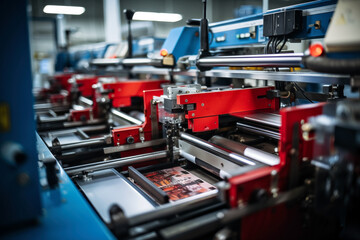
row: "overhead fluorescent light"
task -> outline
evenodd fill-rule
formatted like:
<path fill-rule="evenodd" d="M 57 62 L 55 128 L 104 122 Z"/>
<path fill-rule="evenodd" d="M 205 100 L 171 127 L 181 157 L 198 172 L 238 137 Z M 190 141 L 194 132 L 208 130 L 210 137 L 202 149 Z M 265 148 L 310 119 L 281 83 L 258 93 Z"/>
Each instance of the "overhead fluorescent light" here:
<path fill-rule="evenodd" d="M 170 13 L 166 13 L 148 12 L 144 12 L 138 11 L 134 13 L 133 20 L 148 21 L 170 22 L 176 22 L 182 20 L 182 15 L 180 14 Z"/>
<path fill-rule="evenodd" d="M 46 5 L 43 10 L 44 13 L 51 14 L 56 14 L 75 15 L 80 15 L 84 13 L 85 12 L 85 8 L 80 6 L 72 6 L 54 5 Z"/>

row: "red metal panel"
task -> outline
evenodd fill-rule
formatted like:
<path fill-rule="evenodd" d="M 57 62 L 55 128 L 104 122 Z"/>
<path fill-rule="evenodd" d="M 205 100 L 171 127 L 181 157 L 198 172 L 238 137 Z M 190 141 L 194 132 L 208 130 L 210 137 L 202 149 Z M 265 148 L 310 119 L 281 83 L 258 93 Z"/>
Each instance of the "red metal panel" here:
<path fill-rule="evenodd" d="M 161 84 L 168 83 L 170 82 L 166 80 L 129 80 L 127 81 L 122 81 L 111 83 L 104 83 L 103 86 L 104 89 L 113 90 L 113 92 L 108 95 L 111 100 L 113 100 L 113 107 L 125 107 L 131 105 L 131 97 L 143 97 L 143 90 L 161 89 Z"/>
<path fill-rule="evenodd" d="M 271 176 L 271 172 L 274 170 L 279 171 L 279 167 L 275 166 L 271 167 L 264 167 L 245 173 L 241 175 L 235 176 L 229 179 L 230 186 L 229 195 L 230 207 L 237 207 L 241 204 L 247 203 L 252 192 L 256 189 L 262 189 L 269 190 L 270 186 Z"/>
<path fill-rule="evenodd" d="M 273 87 L 266 87 L 262 88 L 240 89 L 229 90 L 214 92 L 209 92 L 190 94 L 183 94 L 177 96 L 177 104 L 195 104 L 195 110 L 189 111 L 186 117 L 187 119 L 205 117 L 218 115 L 235 113 L 245 111 L 260 109 L 266 109 L 270 108 L 275 102 L 274 98 L 271 100 L 266 98 L 266 92 L 273 89 Z"/>
<path fill-rule="evenodd" d="M 53 81 L 51 81 L 52 85 L 51 88 L 55 90 L 59 90 L 63 89 L 64 90 L 68 90 L 68 92 L 71 88 L 71 84 L 67 81 L 76 74 L 72 73 L 61 73 L 63 74 L 58 74 L 53 76 Z"/>
<path fill-rule="evenodd" d="M 245 202 L 249 199 L 250 195 L 254 189 L 261 188 L 269 191 L 272 176 L 271 173 L 274 169 L 279 174 L 278 187 L 279 191 L 286 190 L 289 176 L 290 164 L 291 156 L 290 152 L 292 148 L 293 134 L 293 127 L 295 123 L 306 123 L 309 117 L 315 116 L 322 113 L 323 103 L 319 104 L 304 105 L 296 107 L 284 108 L 280 110 L 281 120 L 279 149 L 280 164 L 272 167 L 265 167 L 251 171 L 241 175 L 233 177 L 229 179 L 230 187 L 229 193 L 230 205 L 233 207 L 237 207 L 240 202 Z M 311 159 L 313 152 L 313 141 L 304 141 L 300 129 L 299 130 L 299 162 L 301 162 L 303 158 Z"/>
<path fill-rule="evenodd" d="M 143 92 L 144 104 L 144 108 L 145 120 L 143 124 L 138 126 L 129 127 L 125 127 L 114 129 L 112 131 L 113 141 L 115 146 L 118 145 L 127 144 L 126 140 L 130 135 L 134 138 L 135 142 L 140 142 L 140 129 L 141 127 L 144 133 L 145 140 L 151 140 L 151 121 L 150 117 L 151 113 L 151 103 L 154 96 L 160 96 L 164 93 L 162 89 L 157 89 L 159 90 L 151 90 L 145 91 Z"/>
<path fill-rule="evenodd" d="M 294 107 L 284 108 L 280 110 L 281 118 L 281 122 L 280 133 L 281 135 L 279 143 L 279 148 L 280 164 L 285 167 L 282 172 L 285 175 L 281 176 L 285 179 L 287 179 L 290 168 L 290 161 L 292 145 L 293 133 L 293 128 L 295 123 L 299 123 L 299 159 L 299 163 L 306 159 L 311 160 L 313 155 L 313 147 L 314 141 L 304 141 L 301 132 L 301 123 L 307 123 L 309 118 L 315 116 L 322 114 L 324 103 L 317 103 L 315 104 L 308 104 Z"/>
<path fill-rule="evenodd" d="M 62 94 L 53 94 L 51 95 L 50 96 L 50 102 L 53 103 L 64 103 L 66 99 L 65 98 L 66 96 Z"/>
<path fill-rule="evenodd" d="M 91 97 L 93 93 L 93 91 L 92 86 L 98 82 L 98 76 L 93 76 L 95 77 L 87 77 L 76 79 L 76 82 L 78 86 L 79 91 L 80 91 L 82 96 L 87 97 Z"/>
<path fill-rule="evenodd" d="M 189 128 L 195 131 L 205 131 L 205 129 L 211 130 L 218 128 L 218 120 L 209 126 L 210 120 L 208 117 L 242 112 L 263 109 L 276 109 L 278 105 L 278 101 L 276 98 L 272 99 L 266 98 L 266 92 L 273 89 L 273 87 L 264 87 L 260 88 L 242 89 L 237 89 L 221 91 L 187 94 L 177 95 L 177 104 L 185 105 L 188 104 L 195 104 L 195 110 L 188 111 L 184 118 L 191 120 L 189 123 Z M 199 119 L 197 120 L 192 120 L 193 119 Z"/>
<path fill-rule="evenodd" d="M 87 109 L 79 110 L 70 110 L 70 113 L 72 121 L 85 121 L 90 120 L 90 116 L 92 111 L 92 108 L 85 108 Z"/>
<path fill-rule="evenodd" d="M 219 125 L 219 121 L 218 116 L 210 116 L 212 117 L 208 117 L 191 119 L 188 120 L 188 127 L 194 131 L 192 132 L 200 132 L 212 130 L 217 129 Z"/>

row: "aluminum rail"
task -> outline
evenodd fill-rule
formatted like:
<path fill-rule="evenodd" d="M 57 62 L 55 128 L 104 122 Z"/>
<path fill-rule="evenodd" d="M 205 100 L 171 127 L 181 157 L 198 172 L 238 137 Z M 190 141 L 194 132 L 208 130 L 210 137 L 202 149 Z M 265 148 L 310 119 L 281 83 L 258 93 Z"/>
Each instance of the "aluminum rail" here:
<path fill-rule="evenodd" d="M 145 66 L 150 66 L 161 67 L 163 66 L 162 61 L 163 60 L 159 58 L 154 59 L 146 58 L 130 58 L 124 59 L 116 58 L 114 59 L 95 59 L 90 62 L 91 65 L 100 66 L 114 66 L 118 65 L 129 66 L 140 66 L 138 65 Z"/>
<path fill-rule="evenodd" d="M 163 66 L 162 61 L 162 59 L 158 59 L 142 58 L 130 58 L 126 59 L 123 59 L 121 64 L 125 66 L 140 66 L 138 65 L 145 66 L 150 66 L 161 67 Z"/>
<path fill-rule="evenodd" d="M 141 125 L 143 122 L 131 116 L 119 111 L 115 109 L 111 109 L 111 113 L 116 116 L 129 122 L 136 125 Z"/>
<path fill-rule="evenodd" d="M 267 55 L 246 55 L 224 56 L 220 56 L 208 57 L 200 58 L 197 62 L 198 67 L 215 67 L 228 66 L 251 67 L 301 67 L 303 54 L 269 54 Z"/>
<path fill-rule="evenodd" d="M 142 154 L 128 157 L 120 158 L 115 159 L 103 162 L 99 162 L 88 164 L 81 165 L 67 168 L 63 169 L 67 172 L 68 175 L 75 175 L 79 173 L 85 172 L 102 170 L 112 168 L 120 167 L 128 165 L 157 159 L 166 158 L 168 155 L 168 151 L 164 150 L 163 151 L 159 151 L 151 153 Z"/>

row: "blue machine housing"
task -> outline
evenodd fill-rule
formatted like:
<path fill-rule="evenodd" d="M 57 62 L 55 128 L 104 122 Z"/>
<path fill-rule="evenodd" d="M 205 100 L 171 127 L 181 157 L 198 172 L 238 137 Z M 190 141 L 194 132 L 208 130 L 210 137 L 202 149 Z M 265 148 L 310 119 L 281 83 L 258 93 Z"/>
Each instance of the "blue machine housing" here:
<path fill-rule="evenodd" d="M 181 27 L 175 28 L 171 30 L 162 47 L 162 49 L 167 49 L 168 53 L 173 55 L 177 62 L 178 58 L 186 55 L 195 55 L 198 53 L 200 44 L 199 31 L 199 27 L 190 27 L 184 26 L 186 27 Z"/>

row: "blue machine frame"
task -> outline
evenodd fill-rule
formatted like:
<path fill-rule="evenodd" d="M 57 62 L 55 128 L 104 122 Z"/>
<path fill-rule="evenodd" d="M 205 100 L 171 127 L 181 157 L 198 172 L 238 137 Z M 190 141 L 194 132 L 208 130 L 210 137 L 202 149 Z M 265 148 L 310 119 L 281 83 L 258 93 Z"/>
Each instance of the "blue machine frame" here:
<path fill-rule="evenodd" d="M 225 48 L 235 48 L 246 45 L 263 44 L 266 42 L 267 38 L 263 36 L 263 15 L 289 10 L 303 10 L 303 20 L 302 29 L 291 37 L 294 39 L 304 39 L 323 38 L 325 35 L 338 0 L 321 0 L 303 4 L 294 5 L 287 7 L 271 10 L 264 13 L 249 16 L 220 22 L 209 24 L 210 31 L 209 35 L 210 43 L 210 49 Z M 187 55 L 197 55 L 200 46 L 199 27 L 181 27 L 171 30 L 162 48 L 174 55 L 175 61 L 180 57 Z M 321 24 L 319 28 L 314 27 L 315 21 L 320 21 Z"/>
<path fill-rule="evenodd" d="M 271 10 L 265 13 L 253 15 L 246 17 L 215 23 L 209 25 L 210 31 L 213 35 L 210 35 L 213 39 L 210 46 L 211 49 L 229 47 L 237 47 L 243 45 L 262 43 L 266 41 L 266 39 L 263 35 L 263 15 L 289 10 L 303 10 L 302 25 L 302 29 L 291 37 L 294 39 L 304 39 L 323 38 L 325 35 L 338 0 L 321 0 L 303 4 L 294 5 L 287 7 Z M 314 28 L 315 21 L 320 21 L 321 24 L 319 28 Z"/>
<path fill-rule="evenodd" d="M 41 214 L 39 177 L 38 172 L 37 154 L 35 142 L 35 126 L 33 109 L 32 84 L 30 57 L 29 34 L 27 12 L 27 1 L 23 0 L 19 1 L 1 1 L 0 6 L 0 18 L 1 24 L 0 31 L 7 36 L 0 39 L 1 54 L 0 71 L 2 75 L 0 83 L 0 150 L 0 174 L 1 178 L 0 189 L 0 210 L 1 214 L 0 223 L 0 228 L 5 227 L 12 224 L 32 220 Z"/>
<path fill-rule="evenodd" d="M 2 75 L 0 83 L 0 174 L 1 178 L 0 189 L 0 239 L 56 239 L 60 238 L 69 239 L 79 238 L 106 239 L 115 239 L 111 233 L 80 193 L 60 166 L 58 175 L 59 181 L 59 186 L 53 189 L 48 188 L 44 166 L 39 169 L 38 158 L 54 158 L 40 138 L 36 139 L 33 106 L 32 85 L 27 8 L 27 0 L 19 1 L 0 1 L 0 21 L 7 24 L 1 24 L 0 31 L 6 33 L 7 37 L 1 38 L 0 43 L 2 57 L 0 61 L 0 68 Z"/>

